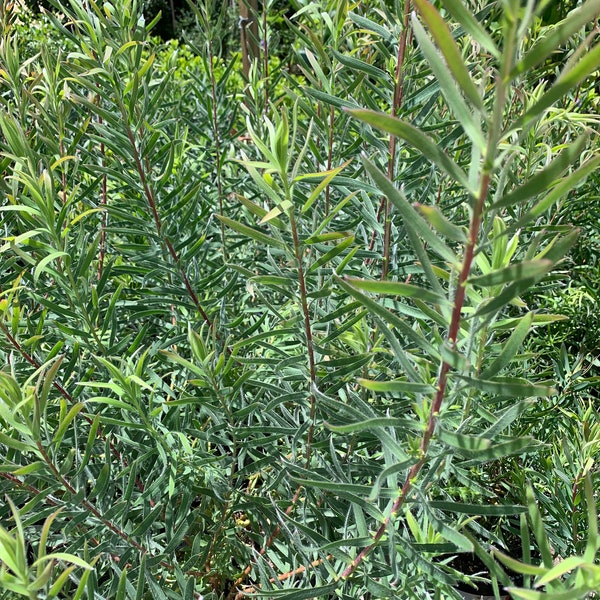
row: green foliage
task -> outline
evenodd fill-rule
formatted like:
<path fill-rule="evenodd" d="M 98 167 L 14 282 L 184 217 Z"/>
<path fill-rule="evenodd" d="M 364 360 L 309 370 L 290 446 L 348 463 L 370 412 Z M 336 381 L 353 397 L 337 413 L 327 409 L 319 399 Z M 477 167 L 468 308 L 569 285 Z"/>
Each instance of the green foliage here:
<path fill-rule="evenodd" d="M 600 430 L 594 410 L 597 361 L 569 345 L 545 358 L 567 316 L 579 320 L 597 299 L 594 220 L 588 214 L 599 163 L 594 75 L 600 67 L 599 47 L 590 26 L 600 13 L 600 1 L 589 0 L 554 24 L 545 3 L 444 1 L 403 3 L 300 2 L 290 23 L 264 2 L 263 55 L 276 45 L 275 32 L 284 27 L 297 55 L 293 65 L 260 57 L 244 84 L 237 55 L 226 51 L 222 15 L 210 1 L 192 7 L 197 32 L 188 45 L 158 42 L 134 0 L 100 4 L 72 0 L 47 17 L 42 38 L 5 8 L 0 49 L 2 236 L 0 249 L 0 450 L 0 516 L 0 584 L 7 593 L 39 598 L 194 599 L 257 596 L 272 598 L 460 598 L 456 584 L 475 584 L 481 577 L 460 571 L 456 557 L 477 556 L 496 598 L 506 586 L 513 598 L 583 598 L 598 587 L 597 501 L 593 492 Z"/>

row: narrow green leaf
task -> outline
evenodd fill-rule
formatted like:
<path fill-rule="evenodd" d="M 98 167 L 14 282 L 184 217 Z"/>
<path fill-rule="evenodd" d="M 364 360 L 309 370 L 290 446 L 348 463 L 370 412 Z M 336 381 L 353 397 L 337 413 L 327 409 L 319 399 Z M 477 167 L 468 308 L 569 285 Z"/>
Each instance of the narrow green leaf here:
<path fill-rule="evenodd" d="M 91 424 L 85 449 L 81 462 L 77 472 L 78 476 L 82 471 L 88 464 L 92 454 L 93 448 L 97 438 L 97 432 L 99 425 L 100 420 L 100 416 L 98 413 L 94 418 Z"/>
<path fill-rule="evenodd" d="M 532 488 L 528 487 L 526 491 L 527 502 L 531 526 L 539 549 L 542 555 L 544 566 L 549 569 L 553 567 L 553 559 L 550 545 L 544 526 L 542 517 L 536 502 L 534 492 Z"/>
<path fill-rule="evenodd" d="M 304 91 L 307 95 L 312 97 L 319 101 L 339 109 L 352 109 L 359 108 L 356 102 L 348 99 L 343 99 L 318 89 L 308 88 Z"/>
<path fill-rule="evenodd" d="M 488 33 L 480 24 L 475 17 L 465 6 L 461 0 L 441 0 L 444 6 L 455 19 L 465 30 L 476 41 L 496 59 L 500 59 L 501 53 Z"/>
<path fill-rule="evenodd" d="M 426 23 L 438 47 L 441 51 L 445 59 L 446 63 L 466 97 L 471 101 L 476 108 L 482 111 L 484 110 L 483 102 L 477 89 L 470 76 L 461 53 L 446 22 L 435 8 L 426 0 L 415 0 L 415 4 Z"/>
<path fill-rule="evenodd" d="M 354 236 L 350 235 L 348 238 L 342 241 L 323 255 L 312 264 L 309 266 L 308 273 L 313 272 L 320 267 L 326 264 L 345 250 L 354 243 Z"/>
<path fill-rule="evenodd" d="M 420 204 L 415 204 L 414 206 L 418 211 L 438 233 L 447 238 L 464 244 L 467 240 L 467 236 L 464 228 L 459 227 L 448 221 L 437 206 L 431 206 Z"/>
<path fill-rule="evenodd" d="M 537 591 L 512 587 L 510 586 L 505 589 L 510 592 L 511 598 L 518 600 L 582 600 L 589 597 L 590 590 L 585 590 L 577 591 L 572 589 L 559 592 L 555 592 Z"/>
<path fill-rule="evenodd" d="M 492 209 L 498 209 L 507 207 L 518 203 L 524 205 L 525 201 L 533 197 L 542 193 L 554 184 L 560 185 L 561 181 L 559 178 L 568 168 L 579 160 L 589 138 L 588 134 L 584 134 L 566 148 L 543 169 L 527 179 L 525 183 L 514 190 L 505 195 L 492 205 Z"/>
<path fill-rule="evenodd" d="M 566 18 L 557 24 L 546 29 L 546 33 L 535 42 L 517 63 L 509 75 L 510 80 L 522 73 L 525 73 L 544 61 L 562 44 L 588 24 L 593 22 L 600 13 L 600 0 L 589 0 L 581 6 L 570 12 Z"/>
<path fill-rule="evenodd" d="M 338 61 L 343 65 L 356 71 L 362 72 L 373 77 L 375 81 L 382 84 L 390 81 L 390 77 L 388 73 L 373 65 L 365 62 L 355 57 L 348 54 L 343 54 L 333 50 L 333 54 Z"/>
<path fill-rule="evenodd" d="M 370 390 L 380 392 L 417 394 L 430 394 L 435 392 L 435 387 L 430 384 L 420 383 L 403 380 L 377 381 L 358 378 L 356 383 Z"/>
<path fill-rule="evenodd" d="M 401 333 L 435 360 L 439 360 L 439 354 L 433 345 L 417 332 L 410 327 L 405 321 L 378 304 L 377 302 L 361 293 L 353 287 L 341 279 L 336 276 L 336 280 L 340 286 L 373 313 L 379 316 L 397 329 Z"/>
<path fill-rule="evenodd" d="M 596 504 L 595 493 L 590 470 L 585 475 L 585 493 L 587 508 L 587 518 L 588 524 L 586 549 L 583 557 L 590 563 L 594 563 L 598 551 L 600 547 L 599 540 L 599 533 Z"/>
<path fill-rule="evenodd" d="M 127 573 L 127 567 L 125 566 L 121 572 L 117 589 L 115 600 L 126 600 L 126 595 Z"/>
<path fill-rule="evenodd" d="M 497 516 L 516 515 L 526 512 L 527 508 L 521 505 L 501 504 L 487 504 L 481 505 L 466 503 L 443 501 L 434 501 L 428 501 L 430 507 L 442 510 L 461 514 L 487 516 Z"/>
<path fill-rule="evenodd" d="M 339 433 L 352 433 L 365 430 L 376 429 L 384 427 L 389 427 L 407 429 L 411 430 L 418 429 L 418 424 L 408 419 L 389 417 L 375 417 L 377 418 L 368 419 L 364 421 L 345 425 L 334 425 L 330 423 L 325 423 L 325 426 L 332 431 Z"/>
<path fill-rule="evenodd" d="M 71 407 L 67 414 L 61 422 L 51 443 L 58 447 L 60 444 L 68 427 L 75 418 L 84 407 L 84 403 L 79 402 Z"/>
<path fill-rule="evenodd" d="M 484 380 L 477 378 L 472 378 L 460 375 L 456 376 L 465 381 L 474 388 L 487 393 L 498 395 L 517 397 L 543 397 L 552 395 L 556 393 L 555 389 L 550 387 L 532 384 L 526 380 L 518 378 L 496 378 L 492 380 Z"/>
<path fill-rule="evenodd" d="M 40 276 L 47 268 L 50 263 L 58 258 L 65 256 L 68 256 L 68 253 L 63 251 L 55 251 L 50 254 L 44 257 L 36 266 L 33 274 L 34 282 L 37 283 Z"/>
<path fill-rule="evenodd" d="M 369 280 L 354 278 L 346 278 L 346 281 L 351 285 L 356 288 L 378 294 L 399 296 L 402 297 L 416 297 L 423 301 L 435 304 L 450 304 L 448 299 L 433 292 L 415 285 L 400 282 L 385 280 Z"/>
<path fill-rule="evenodd" d="M 412 20 L 412 26 L 420 48 L 427 60 L 439 85 L 448 106 L 467 135 L 482 153 L 485 148 L 485 141 L 480 124 L 464 100 L 451 73 L 436 49 L 422 26 L 413 13 Z"/>
<path fill-rule="evenodd" d="M 357 14 L 353 12 L 349 12 L 348 17 L 358 26 L 368 31 L 375 33 L 383 38 L 387 42 L 391 44 L 396 42 L 390 30 L 371 20 L 363 16 Z"/>
<path fill-rule="evenodd" d="M 302 243 L 306 245 L 310 245 L 320 243 L 332 241 L 336 241 L 347 238 L 353 234 L 346 231 L 342 232 L 329 232 L 322 234 L 312 235 L 305 239 Z"/>
<path fill-rule="evenodd" d="M 488 380 L 498 374 L 502 369 L 508 365 L 517 353 L 530 330 L 532 325 L 534 316 L 533 312 L 530 312 L 521 319 L 509 338 L 504 344 L 500 353 L 487 368 L 480 373 L 479 377 L 484 380 Z"/>
<path fill-rule="evenodd" d="M 260 219 L 261 219 L 267 214 L 267 210 L 251 201 L 240 194 L 236 194 L 236 196 L 240 201 L 250 212 L 252 214 Z M 275 218 L 270 220 L 270 225 L 274 225 L 279 229 L 285 229 L 286 227 L 283 222 L 279 219 Z"/>
<path fill-rule="evenodd" d="M 553 266 L 552 260 L 543 259 L 534 261 L 524 261 L 520 263 L 512 264 L 507 267 L 493 271 L 484 275 L 467 278 L 467 284 L 483 287 L 495 286 L 527 279 L 540 278 L 551 270 Z"/>
<path fill-rule="evenodd" d="M 367 171 L 381 191 L 392 203 L 401 216 L 406 226 L 416 232 L 427 244 L 430 248 L 443 259 L 457 266 L 460 264 L 456 256 L 440 239 L 430 228 L 428 224 L 408 201 L 402 192 L 395 187 L 384 174 L 369 161 L 363 158 L 363 162 Z"/>
<path fill-rule="evenodd" d="M 546 570 L 546 568 L 524 563 L 509 556 L 497 549 L 493 549 L 492 552 L 495 558 L 496 558 L 508 568 L 516 573 L 535 576 L 543 574 Z"/>
<path fill-rule="evenodd" d="M 31 452 L 37 450 L 33 444 L 29 444 L 13 438 L 2 431 L 0 431 L 0 444 L 1 444 L 19 451 L 25 453 Z"/>
<path fill-rule="evenodd" d="M 307 179 L 311 179 L 315 176 L 319 177 L 322 179 L 312 192 L 302 207 L 301 212 L 304 213 L 309 210 L 323 190 L 329 185 L 330 185 L 332 181 L 351 161 L 349 160 L 339 167 L 320 173 L 304 174 L 296 177 L 293 181 L 301 181 Z"/>
<path fill-rule="evenodd" d="M 59 560 L 70 563 L 79 567 L 83 568 L 87 570 L 92 570 L 93 567 L 86 561 L 75 555 L 67 553 L 61 552 L 54 552 L 56 553 L 47 554 L 37 560 L 33 563 L 32 567 L 36 567 L 40 564 L 46 561 L 53 560 Z"/>
<path fill-rule="evenodd" d="M 103 494 L 107 488 L 109 483 L 110 477 L 110 462 L 106 462 L 100 470 L 94 486 L 92 490 L 88 493 L 88 499 L 91 500 Z"/>
<path fill-rule="evenodd" d="M 163 507 L 159 502 L 146 516 L 138 526 L 132 531 L 131 535 L 135 537 L 141 536 L 146 534 L 156 519 L 161 516 L 161 515 L 164 510 L 164 505 Z"/>
<path fill-rule="evenodd" d="M 600 63 L 600 44 L 597 44 L 584 54 L 580 60 L 566 71 L 562 73 L 551 88 L 515 122 L 513 129 L 527 131 L 542 115 L 545 110 L 551 106 L 558 100 L 564 97 L 568 92 L 574 88 L 595 71 L 597 70 Z"/>
<path fill-rule="evenodd" d="M 308 587 L 301 589 L 271 590 L 263 592 L 259 590 L 253 593 L 254 596 L 259 597 L 263 597 L 275 600 L 305 600 L 331 597 L 330 595 L 342 584 L 342 580 L 327 585 L 315 587 Z"/>
<path fill-rule="evenodd" d="M 415 148 L 454 180 L 461 184 L 474 198 L 477 192 L 472 189 L 466 174 L 447 154 L 442 151 L 436 142 L 419 129 L 405 122 L 384 113 L 364 109 L 360 110 L 347 110 L 351 115 L 375 127 L 399 137 Z"/>
<path fill-rule="evenodd" d="M 510 301 L 517 297 L 535 284 L 540 278 L 533 278 L 517 281 L 506 286 L 504 290 L 498 295 L 491 299 L 481 304 L 477 309 L 474 316 L 478 317 L 501 309 L 507 306 Z M 579 229 L 574 229 L 564 236 L 558 235 L 548 244 L 544 250 L 537 255 L 537 259 L 547 258 L 554 264 L 561 260 L 574 244 L 579 234 Z"/>
<path fill-rule="evenodd" d="M 572 190 L 582 181 L 597 170 L 600 165 L 600 154 L 591 158 L 584 163 L 577 169 L 565 177 L 561 178 L 546 196 L 531 209 L 523 215 L 515 225 L 511 227 L 511 231 L 524 227 L 528 222 L 538 217 L 552 207 L 555 203 Z"/>
<path fill-rule="evenodd" d="M 489 449 L 480 451 L 475 457 L 461 462 L 462 467 L 482 464 L 509 456 L 524 454 L 537 448 L 534 439 L 529 437 L 522 437 L 512 439 L 507 441 L 494 444 Z"/>
<path fill-rule="evenodd" d="M 432 527 L 437 531 L 448 541 L 456 545 L 456 547 L 467 552 L 473 552 L 473 545 L 470 540 L 461 533 L 448 525 L 441 519 L 437 517 L 432 508 L 430 503 L 421 498 L 422 502 L 421 504 L 427 514 Z"/>
<path fill-rule="evenodd" d="M 541 577 L 536 582 L 536 587 L 541 587 L 554 580 L 581 566 L 588 565 L 588 561 L 584 558 L 579 556 L 570 556 L 559 562 L 551 569 L 549 570 Z M 594 565 L 593 561 L 591 564 Z"/>
<path fill-rule="evenodd" d="M 478 452 L 490 448 L 491 442 L 490 440 L 482 437 L 472 436 L 449 431 L 440 428 L 436 434 L 439 440 L 452 447 L 468 453 Z"/>
<path fill-rule="evenodd" d="M 222 215 L 215 214 L 214 216 L 236 232 L 240 233 L 262 244 L 275 247 L 282 249 L 286 248 L 285 243 L 269 236 L 260 231 L 242 224 Z"/>

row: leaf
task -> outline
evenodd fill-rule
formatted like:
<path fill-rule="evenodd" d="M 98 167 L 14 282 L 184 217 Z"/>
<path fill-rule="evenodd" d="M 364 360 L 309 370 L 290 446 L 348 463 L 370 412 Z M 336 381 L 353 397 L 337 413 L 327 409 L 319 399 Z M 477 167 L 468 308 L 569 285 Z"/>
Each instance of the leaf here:
<path fill-rule="evenodd" d="M 342 241 L 323 255 L 312 264 L 310 266 L 307 272 L 309 273 L 313 272 L 320 267 L 326 264 L 353 244 L 355 239 L 353 235 L 351 235 L 346 239 Z"/>
<path fill-rule="evenodd" d="M 343 65 L 356 71 L 362 72 L 373 77 L 376 82 L 382 85 L 386 82 L 390 82 L 390 77 L 388 73 L 375 66 L 350 55 L 340 53 L 333 49 L 332 52 L 336 59 Z"/>
<path fill-rule="evenodd" d="M 452 447 L 467 453 L 477 453 L 483 450 L 489 449 L 491 445 L 491 441 L 485 438 L 457 433 L 448 431 L 440 428 L 436 434 L 439 440 Z"/>
<path fill-rule="evenodd" d="M 600 2 L 596 0 L 590 0 L 581 6 L 570 12 L 566 18 L 554 26 L 547 28 L 546 33 L 535 42 L 516 64 L 510 73 L 508 78 L 512 79 L 530 70 L 547 59 L 553 52 L 572 36 L 578 32 L 589 23 L 593 22 L 600 13 Z"/>
<path fill-rule="evenodd" d="M 281 249 L 285 249 L 286 247 L 285 243 L 269 236 L 260 231 L 242 224 L 222 215 L 215 214 L 214 216 L 226 225 L 235 231 L 252 239 L 262 244 L 275 247 Z"/>
<path fill-rule="evenodd" d="M 512 264 L 504 268 L 496 270 L 480 276 L 470 277 L 467 279 L 467 283 L 473 285 L 481 287 L 486 287 L 500 285 L 528 279 L 540 278 L 551 270 L 553 266 L 553 262 L 546 259 L 532 261 L 524 261 L 520 263 Z"/>
<path fill-rule="evenodd" d="M 461 466 L 466 467 L 481 464 L 509 456 L 523 454 L 527 452 L 532 451 L 537 448 L 536 444 L 536 440 L 530 437 L 521 437 L 493 444 L 489 449 L 478 452 L 476 457 L 461 462 Z"/>
<path fill-rule="evenodd" d="M 484 380 L 490 379 L 499 373 L 502 369 L 508 365 L 517 353 L 530 330 L 533 322 L 534 312 L 530 312 L 521 319 L 509 338 L 503 345 L 500 353 L 487 368 L 480 373 L 479 377 Z"/>
<path fill-rule="evenodd" d="M 449 222 L 437 206 L 430 206 L 422 204 L 415 204 L 415 207 L 418 211 L 428 222 L 435 229 L 443 236 L 454 241 L 466 244 L 467 236 L 464 229 Z"/>
<path fill-rule="evenodd" d="M 252 202 L 240 194 L 236 194 L 236 196 L 240 201 L 250 212 L 252 214 L 260 219 L 261 219 L 269 212 L 262 207 Z M 271 225 L 283 230 L 287 227 L 285 225 L 280 219 L 274 218 L 270 219 L 270 225 Z"/>
<path fill-rule="evenodd" d="M 544 168 L 527 179 L 523 184 L 501 198 L 493 204 L 492 209 L 504 208 L 519 203 L 524 206 L 526 200 L 540 194 L 554 184 L 560 185 L 562 181 L 560 177 L 566 170 L 580 158 L 589 138 L 588 134 L 584 134 L 566 148 Z"/>
<path fill-rule="evenodd" d="M 36 266 L 33 274 L 34 282 L 37 283 L 40 276 L 47 268 L 50 263 L 56 259 L 64 256 L 68 256 L 68 253 L 63 251 L 55 251 L 50 254 L 44 257 Z"/>
<path fill-rule="evenodd" d="M 515 225 L 511 227 L 511 231 L 521 228 L 533 219 L 538 217 L 553 206 L 560 198 L 567 194 L 572 190 L 583 180 L 591 174 L 595 172 L 600 164 L 600 154 L 589 159 L 578 168 L 558 181 L 547 195 L 541 200 L 531 209 L 524 214 Z"/>
<path fill-rule="evenodd" d="M 429 507 L 461 514 L 487 516 L 502 516 L 522 514 L 527 510 L 526 506 L 506 504 L 487 504 L 481 505 L 466 503 L 432 500 L 434 501 L 428 501 Z"/>
<path fill-rule="evenodd" d="M 24 453 L 32 452 L 36 452 L 36 447 L 32 444 L 27 443 L 16 439 L 6 434 L 2 431 L 0 431 L 0 443 L 6 446 L 14 449 Z"/>
<path fill-rule="evenodd" d="M 418 424 L 408 419 L 389 417 L 375 417 L 377 418 L 368 419 L 364 421 L 345 425 L 333 425 L 330 423 L 325 423 L 325 426 L 332 431 L 339 433 L 355 433 L 355 432 L 386 427 L 399 427 L 405 430 L 413 430 L 418 428 Z"/>
<path fill-rule="evenodd" d="M 78 566 L 87 570 L 92 570 L 93 568 L 88 562 L 75 555 L 67 553 L 61 552 L 57 552 L 48 554 L 36 560 L 32 565 L 32 567 L 36 567 L 46 561 L 59 560 L 70 563 L 74 565 Z"/>
<path fill-rule="evenodd" d="M 404 222 L 406 227 L 411 229 L 421 237 L 436 254 L 453 265 L 459 266 L 458 258 L 455 255 L 440 239 L 430 228 L 428 224 L 410 204 L 402 192 L 395 188 L 395 187 L 384 174 L 376 168 L 369 160 L 363 158 L 363 162 L 367 171 L 385 196 L 390 200 L 398 211 Z"/>
<path fill-rule="evenodd" d="M 416 297 L 423 301 L 435 304 L 442 304 L 451 305 L 448 299 L 433 292 L 415 285 L 400 282 L 385 280 L 367 280 L 347 277 L 346 280 L 349 284 L 356 288 L 378 294 L 399 296 L 404 297 Z"/>
<path fill-rule="evenodd" d="M 517 573 L 536 576 L 546 572 L 546 568 L 524 563 L 509 556 L 495 548 L 492 551 L 494 557 L 511 570 Z"/>
<path fill-rule="evenodd" d="M 445 59 L 446 63 L 466 97 L 472 102 L 475 107 L 482 111 L 484 110 L 483 102 L 477 89 L 471 78 L 465 65 L 463 57 L 454 40 L 451 32 L 446 22 L 435 8 L 426 0 L 415 0 L 415 4 L 426 23 L 437 45 L 441 51 Z"/>
<path fill-rule="evenodd" d="M 342 580 L 330 584 L 311 588 L 284 590 L 277 590 L 261 591 L 260 589 L 253 592 L 253 595 L 257 597 L 263 597 L 275 600 L 298 600 L 317 599 L 331 597 L 330 594 L 333 592 L 342 584 Z"/>
<path fill-rule="evenodd" d="M 515 122 L 513 129 L 527 131 L 542 115 L 545 110 L 551 106 L 558 100 L 564 97 L 568 92 L 579 84 L 587 77 L 597 70 L 600 63 L 600 43 L 585 53 L 579 61 L 565 72 L 562 73 L 551 88 Z"/>
<path fill-rule="evenodd" d="M 492 380 L 484 380 L 477 378 L 468 377 L 457 374 L 456 376 L 465 381 L 471 386 L 476 389 L 487 393 L 504 396 L 517 397 L 536 397 L 534 396 L 544 397 L 558 393 L 554 390 L 556 389 L 546 386 L 532 384 L 523 379 L 515 378 L 496 378 Z"/>
<path fill-rule="evenodd" d="M 455 19 L 465 30 L 476 41 L 496 59 L 500 59 L 501 53 L 488 33 L 479 23 L 475 17 L 465 6 L 461 0 L 441 0 L 444 6 Z"/>
<path fill-rule="evenodd" d="M 427 514 L 433 528 L 437 531 L 447 540 L 452 543 L 458 548 L 469 553 L 473 551 L 473 545 L 469 539 L 458 531 L 449 526 L 441 519 L 439 519 L 431 509 L 432 508 L 430 503 L 421 498 L 423 507 Z"/>
<path fill-rule="evenodd" d="M 589 592 L 592 590 L 583 590 L 579 592 L 575 590 L 570 590 L 558 592 L 543 592 L 531 590 L 512 587 L 505 588 L 510 592 L 511 597 L 517 600 L 582 600 L 589 597 Z"/>
<path fill-rule="evenodd" d="M 583 557 L 577 556 L 570 556 L 558 562 L 553 568 L 549 570 L 541 577 L 536 582 L 536 587 L 541 587 L 554 580 L 579 567 L 589 564 L 587 560 Z"/>
<path fill-rule="evenodd" d="M 60 444 L 68 427 L 75 418 L 84 407 L 84 403 L 79 402 L 71 407 L 69 411 L 62 420 L 51 443 L 58 447 Z"/>
<path fill-rule="evenodd" d="M 435 387 L 431 384 L 412 382 L 404 380 L 376 381 L 358 378 L 357 383 L 367 389 L 379 392 L 419 394 L 430 394 L 435 392 Z"/>
<path fill-rule="evenodd" d="M 386 114 L 370 110 L 360 110 L 352 109 L 347 111 L 353 116 L 369 124 L 401 138 L 415 148 L 454 180 L 459 183 L 475 198 L 477 192 L 472 189 L 467 176 L 464 172 L 447 154 L 442 151 L 436 142 L 419 129 L 401 120 Z"/>
<path fill-rule="evenodd" d="M 322 178 L 322 179 L 312 192 L 304 204 L 301 210 L 302 214 L 308 211 L 320 194 L 332 181 L 351 161 L 349 159 L 341 166 L 331 170 L 319 173 L 315 173 L 305 174 L 298 176 L 293 180 L 296 182 L 307 179 L 311 179 L 316 176 Z"/>
<path fill-rule="evenodd" d="M 394 37 L 389 30 L 377 23 L 363 16 L 357 14 L 349 11 L 348 16 L 352 22 L 364 29 L 375 33 L 383 38 L 388 44 L 393 44 L 395 41 Z"/>
<path fill-rule="evenodd" d="M 377 303 L 377 302 L 361 293 L 350 285 L 336 276 L 336 280 L 340 286 L 373 313 L 379 316 L 384 320 L 391 324 L 416 345 L 422 349 L 435 360 L 439 360 L 439 354 L 432 344 L 412 328 L 403 320 Z"/>

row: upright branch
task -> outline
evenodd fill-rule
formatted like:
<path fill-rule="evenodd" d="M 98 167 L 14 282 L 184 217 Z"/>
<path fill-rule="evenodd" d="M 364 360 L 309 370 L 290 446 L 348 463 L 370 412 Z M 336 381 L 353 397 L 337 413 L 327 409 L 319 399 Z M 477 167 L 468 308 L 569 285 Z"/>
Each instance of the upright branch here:
<path fill-rule="evenodd" d="M 128 122 L 127 111 L 124 105 L 120 102 L 120 107 L 128 138 L 131 145 L 135 165 L 142 187 L 147 202 L 150 209 L 155 227 L 158 235 L 165 245 L 170 256 L 177 267 L 185 287 L 192 301 L 205 323 L 211 328 L 213 324 L 200 302 L 182 265 L 179 256 L 176 251 L 169 238 L 163 233 L 163 224 L 160 217 L 153 191 L 150 187 L 146 173 L 134 134 Z"/>
<path fill-rule="evenodd" d="M 397 117 L 402 106 L 404 91 L 404 70 L 407 44 L 409 39 L 410 23 L 411 0 L 405 0 L 403 16 L 403 27 L 399 39 L 394 82 L 393 100 L 391 110 L 392 117 Z M 391 202 L 384 196 L 381 200 L 378 212 L 378 219 L 384 213 L 384 228 L 383 259 L 381 279 L 386 279 L 389 271 L 391 240 Z M 390 135 L 388 146 L 388 156 L 387 177 L 393 182 L 395 178 L 396 152 L 396 139 L 395 135 Z M 369 249 L 373 249 L 376 237 L 376 231 L 373 231 L 371 238 Z"/>
<path fill-rule="evenodd" d="M 392 520 L 406 501 L 422 468 L 426 462 L 428 450 L 433 437 L 448 384 L 448 376 L 451 366 L 448 362 L 443 361 L 440 367 L 436 388 L 436 392 L 431 405 L 426 428 L 420 443 L 419 452 L 419 459 L 411 466 L 398 496 L 394 502 L 390 513 L 384 520 L 374 535 L 370 544 L 361 551 L 342 573 L 341 578 L 346 578 L 351 575 L 377 545 Z M 447 336 L 447 341 L 452 349 L 456 348 L 457 339 L 466 292 L 466 282 L 471 270 L 475 249 L 481 226 L 484 204 L 488 194 L 490 179 L 490 173 L 484 173 L 481 180 L 479 193 L 474 205 L 469 230 L 469 236 L 464 251 L 458 282 L 454 296 L 452 315 Z"/>

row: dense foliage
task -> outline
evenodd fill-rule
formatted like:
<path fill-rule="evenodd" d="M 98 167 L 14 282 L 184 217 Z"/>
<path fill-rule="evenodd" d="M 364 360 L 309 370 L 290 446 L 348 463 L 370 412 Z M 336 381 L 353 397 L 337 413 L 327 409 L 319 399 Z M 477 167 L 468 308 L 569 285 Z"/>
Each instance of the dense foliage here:
<path fill-rule="evenodd" d="M 238 55 L 222 40 L 229 16 L 212 0 L 191 6 L 196 34 L 186 44 L 159 41 L 135 0 L 100 3 L 71 0 L 35 22 L 6 2 L 0 14 L 1 242 L 0 291 L 0 484 L 0 583 L 3 598 L 138 599 L 244 598 L 462 598 L 459 585 L 500 598 L 505 588 L 515 600 L 585 598 L 600 587 L 596 462 L 600 441 L 597 412 L 598 350 L 598 95 L 593 82 L 600 68 L 599 0 L 586 0 L 562 15 L 545 2 L 455 0 L 387 2 L 298 1 L 288 22 L 272 1 L 261 3 L 261 54 L 244 80 Z"/>

